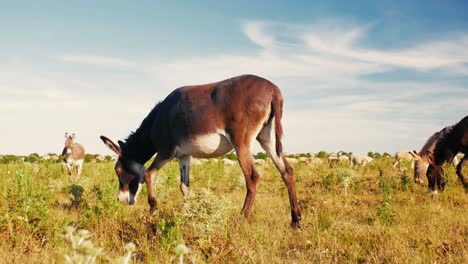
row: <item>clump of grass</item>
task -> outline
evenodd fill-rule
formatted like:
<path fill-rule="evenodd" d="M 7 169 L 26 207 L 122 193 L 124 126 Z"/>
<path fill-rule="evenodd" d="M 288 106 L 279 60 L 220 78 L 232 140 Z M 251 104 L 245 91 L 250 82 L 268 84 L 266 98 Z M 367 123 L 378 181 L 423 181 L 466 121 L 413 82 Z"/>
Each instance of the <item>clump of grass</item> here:
<path fill-rule="evenodd" d="M 178 217 L 174 217 L 174 218 L 170 220 L 162 219 L 159 221 L 158 226 L 158 231 L 160 232 L 161 236 L 161 241 L 163 248 L 167 251 L 173 247 L 183 242 L 183 236 L 181 230 L 181 219 Z"/>
<path fill-rule="evenodd" d="M 399 172 L 401 176 L 400 177 L 400 189 L 404 191 L 406 191 L 410 189 L 412 190 L 413 189 L 413 185 L 412 182 L 407 174 L 407 172 L 406 167 L 401 165 L 401 162 L 398 167 Z"/>
<path fill-rule="evenodd" d="M 75 228 L 70 226 L 64 230 L 62 235 L 69 244 L 71 248 L 71 252 L 64 255 L 67 263 L 95 263 L 97 257 L 102 255 L 103 250 L 101 248 L 95 247 L 93 243 L 90 239 L 91 235 L 88 231 L 83 229 L 79 230 L 75 233 Z"/>
<path fill-rule="evenodd" d="M 392 197 L 394 187 L 392 179 L 388 179 L 384 177 L 384 174 L 382 170 L 380 172 L 380 178 L 379 187 L 381 188 L 383 199 L 377 208 L 377 214 L 379 218 L 383 223 L 388 224 L 393 224 L 395 219 L 396 215 L 395 211 L 391 208 L 390 201 Z"/>
<path fill-rule="evenodd" d="M 223 216 L 226 211 L 231 210 L 234 206 L 229 200 L 225 199 L 221 196 L 215 194 L 207 188 L 203 188 L 198 192 L 191 198 L 189 203 L 184 207 L 184 211 L 182 217 L 183 221 L 188 224 L 195 226 L 201 230 L 205 233 L 211 233 L 217 225 L 222 225 L 226 220 Z"/>
<path fill-rule="evenodd" d="M 402 174 L 400 178 L 400 189 L 404 191 L 406 191 L 410 189 L 412 189 L 412 185 L 409 177 L 405 174 Z"/>
<path fill-rule="evenodd" d="M 89 227 L 93 225 L 98 225 L 102 217 L 115 215 L 119 212 L 121 208 L 115 199 L 115 187 L 112 187 L 108 184 L 95 184 L 87 190 L 81 190 L 81 188 L 76 187 L 76 192 L 80 194 L 82 198 L 79 200 L 79 208 L 81 212 L 80 216 L 80 220 L 82 224 Z M 77 196 L 76 198 L 75 195 L 72 202 L 77 200 Z"/>
<path fill-rule="evenodd" d="M 77 207 L 78 206 L 84 202 L 83 198 L 84 188 L 80 185 L 74 184 L 69 187 L 69 191 L 72 195 L 73 196 L 71 200 L 71 206 Z"/>
<path fill-rule="evenodd" d="M 132 253 L 136 250 L 136 246 L 132 242 L 128 243 L 124 246 L 125 254 L 114 259 L 104 255 L 104 250 L 101 248 L 95 246 L 91 239 L 91 233 L 87 230 L 83 229 L 77 230 L 71 226 L 69 226 L 64 229 L 62 233 L 62 237 L 68 242 L 70 248 L 69 248 L 68 252 L 64 254 L 67 263 L 74 264 L 91 264 L 96 263 L 97 257 L 105 257 L 110 263 L 121 264 L 126 264 L 130 263 Z"/>
<path fill-rule="evenodd" d="M 347 194 L 350 186 L 352 185 L 355 178 L 356 178 L 356 174 L 355 171 L 350 168 L 344 167 L 337 167 L 337 168 L 330 171 L 324 176 L 322 176 L 322 182 L 325 188 L 330 191 L 330 190 L 334 190 L 341 189 L 344 194 Z"/>
<path fill-rule="evenodd" d="M 8 230 L 6 239 L 19 246 L 18 250 L 29 250 L 30 246 L 34 246 L 32 242 L 33 238 L 38 239 L 37 243 L 41 244 L 47 242 L 47 230 L 51 228 L 48 223 L 50 208 L 48 199 L 50 195 L 45 185 L 37 184 L 34 174 L 30 171 L 25 169 L 18 169 L 11 173 L 13 175 L 8 180 L 2 193 L 2 200 L 0 218 L 1 230 Z"/>
<path fill-rule="evenodd" d="M 179 244 L 175 249 L 174 251 L 175 253 L 179 258 L 179 263 L 182 264 L 184 263 L 184 255 L 186 255 L 190 253 L 190 249 L 184 244 Z"/>
<path fill-rule="evenodd" d="M 37 227 L 39 225 L 44 221 L 49 211 L 49 207 L 47 202 L 48 194 L 47 190 L 43 187 L 36 184 L 33 176 L 30 174 L 23 171 L 16 171 L 10 189 L 4 194 L 4 198 L 11 201 L 13 212 L 18 213 L 17 218 L 27 223 Z"/>

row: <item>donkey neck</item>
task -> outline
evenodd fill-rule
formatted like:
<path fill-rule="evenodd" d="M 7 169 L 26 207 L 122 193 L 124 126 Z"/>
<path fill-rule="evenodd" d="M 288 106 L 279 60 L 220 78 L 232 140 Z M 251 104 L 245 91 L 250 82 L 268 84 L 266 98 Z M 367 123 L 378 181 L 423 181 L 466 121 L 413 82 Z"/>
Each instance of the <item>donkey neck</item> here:
<path fill-rule="evenodd" d="M 155 153 L 167 146 L 170 139 L 168 131 L 168 119 L 167 115 L 169 108 L 173 106 L 180 96 L 180 92 L 177 89 L 170 94 L 164 101 L 157 104 L 142 122 L 138 129 L 127 138 L 125 145 L 122 149 L 122 155 L 129 159 L 143 164 L 149 160 Z M 154 124 L 158 124 L 155 127 Z"/>
<path fill-rule="evenodd" d="M 457 126 L 446 127 L 449 129 L 444 129 L 444 133 L 441 136 L 439 140 L 438 140 L 434 149 L 434 161 L 435 165 L 441 166 L 444 162 L 448 162 L 452 161 L 454 157 L 458 152 L 458 150 L 455 142 L 457 135 Z"/>
<path fill-rule="evenodd" d="M 149 140 L 145 139 L 144 135 L 139 135 L 133 134 L 131 138 L 126 143 L 122 150 L 122 156 L 130 160 L 143 164 L 151 158 L 155 153 L 154 148 L 153 150 L 152 145 Z"/>
<path fill-rule="evenodd" d="M 156 151 L 149 137 L 149 131 L 144 127 L 140 127 L 137 131 L 129 136 L 125 144 L 122 149 L 122 156 L 129 160 L 134 161 L 138 163 L 143 164 L 149 160 L 156 152 Z"/>

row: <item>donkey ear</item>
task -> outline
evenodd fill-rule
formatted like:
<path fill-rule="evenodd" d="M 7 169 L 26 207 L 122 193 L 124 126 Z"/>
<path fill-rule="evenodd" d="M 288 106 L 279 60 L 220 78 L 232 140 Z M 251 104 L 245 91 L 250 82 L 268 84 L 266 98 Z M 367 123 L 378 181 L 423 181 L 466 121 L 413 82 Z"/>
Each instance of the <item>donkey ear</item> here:
<path fill-rule="evenodd" d="M 418 159 L 420 158 L 420 155 L 415 151 L 417 150 L 412 150 L 414 151 L 409 151 L 409 154 L 415 158 Z"/>
<path fill-rule="evenodd" d="M 65 138 L 68 138 L 69 134 L 68 136 L 68 132 L 65 133 Z"/>
<path fill-rule="evenodd" d="M 118 139 L 118 143 L 121 149 L 122 148 L 123 148 L 125 144 L 123 141 L 119 140 Z"/>
<path fill-rule="evenodd" d="M 121 148 L 118 146 L 111 140 L 104 136 L 100 136 L 101 140 L 103 141 L 106 146 L 118 155 L 120 156 L 121 154 Z"/>

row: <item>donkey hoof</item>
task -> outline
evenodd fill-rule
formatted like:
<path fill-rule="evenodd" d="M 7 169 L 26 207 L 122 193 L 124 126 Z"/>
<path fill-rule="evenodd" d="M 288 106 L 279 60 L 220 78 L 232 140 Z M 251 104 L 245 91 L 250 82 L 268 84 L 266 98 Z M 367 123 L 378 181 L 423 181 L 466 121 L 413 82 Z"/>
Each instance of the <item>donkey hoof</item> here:
<path fill-rule="evenodd" d="M 299 221 L 292 221 L 290 225 L 293 230 L 299 230 L 301 228 L 300 223 Z"/>
<path fill-rule="evenodd" d="M 153 212 L 157 210 L 157 204 L 155 200 L 148 200 L 148 202 L 150 206 L 150 214 L 151 214 L 155 213 Z"/>

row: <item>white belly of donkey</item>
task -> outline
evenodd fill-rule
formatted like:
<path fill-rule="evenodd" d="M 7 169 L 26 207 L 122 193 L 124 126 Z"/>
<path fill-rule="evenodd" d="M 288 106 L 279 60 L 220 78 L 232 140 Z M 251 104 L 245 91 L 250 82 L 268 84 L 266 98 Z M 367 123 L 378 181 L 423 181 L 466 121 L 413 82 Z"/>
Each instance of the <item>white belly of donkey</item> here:
<path fill-rule="evenodd" d="M 74 158 L 70 157 L 65 160 L 65 163 L 71 166 L 78 166 L 82 165 L 84 161 L 83 159 L 75 160 Z"/>
<path fill-rule="evenodd" d="M 227 134 L 220 132 L 219 133 L 215 133 L 197 136 L 184 142 L 176 148 L 176 157 L 191 156 L 198 158 L 211 158 L 221 156 L 231 151 L 233 147 Z"/>

